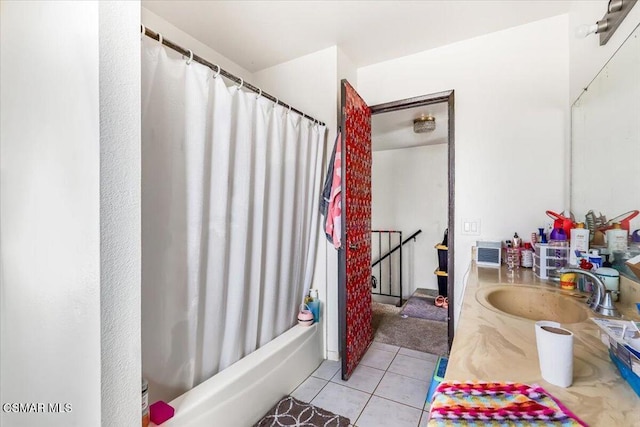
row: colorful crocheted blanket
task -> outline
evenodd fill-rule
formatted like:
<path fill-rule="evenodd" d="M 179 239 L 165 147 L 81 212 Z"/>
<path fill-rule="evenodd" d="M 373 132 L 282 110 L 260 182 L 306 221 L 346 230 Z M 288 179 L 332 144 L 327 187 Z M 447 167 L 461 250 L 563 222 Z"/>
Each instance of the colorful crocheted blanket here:
<path fill-rule="evenodd" d="M 455 382 L 451 381 L 441 383 L 436 390 L 431 405 L 428 427 L 445 426 L 546 426 L 588 426 L 556 399 L 539 386 L 506 382 Z"/>

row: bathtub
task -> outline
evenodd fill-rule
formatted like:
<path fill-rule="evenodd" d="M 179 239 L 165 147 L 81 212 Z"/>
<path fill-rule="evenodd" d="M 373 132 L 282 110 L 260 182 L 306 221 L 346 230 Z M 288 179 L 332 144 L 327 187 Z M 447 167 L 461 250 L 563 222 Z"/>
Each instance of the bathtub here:
<path fill-rule="evenodd" d="M 313 372 L 322 361 L 321 329 L 315 324 L 309 327 L 295 326 L 255 351 L 169 403 L 176 410 L 173 418 L 162 424 L 162 427 L 248 427 L 253 425 L 265 414 L 284 396 L 289 394 Z"/>

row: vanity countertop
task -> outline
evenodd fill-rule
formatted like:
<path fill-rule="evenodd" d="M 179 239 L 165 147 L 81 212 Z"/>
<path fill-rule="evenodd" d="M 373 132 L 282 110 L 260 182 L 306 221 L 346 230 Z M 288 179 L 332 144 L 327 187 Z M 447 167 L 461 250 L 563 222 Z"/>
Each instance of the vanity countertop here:
<path fill-rule="evenodd" d="M 573 384 L 567 388 L 555 386 L 542 379 L 539 367 L 534 326 L 535 321 L 512 316 L 486 307 L 475 298 L 478 290 L 497 285 L 520 285 L 550 287 L 560 292 L 558 287 L 536 278 L 531 269 L 519 269 L 515 275 L 509 275 L 504 267 L 499 269 L 477 267 L 473 262 L 463 298 L 462 308 L 445 375 L 446 380 L 512 381 L 540 385 L 553 395 L 590 426 L 629 426 L 640 425 L 640 398 L 622 378 L 610 358 L 606 347 L 600 339 L 600 329 L 589 319 L 579 323 L 561 325 L 574 333 L 574 367 Z M 638 315 L 628 306 L 620 309 L 625 316 L 639 320 Z"/>

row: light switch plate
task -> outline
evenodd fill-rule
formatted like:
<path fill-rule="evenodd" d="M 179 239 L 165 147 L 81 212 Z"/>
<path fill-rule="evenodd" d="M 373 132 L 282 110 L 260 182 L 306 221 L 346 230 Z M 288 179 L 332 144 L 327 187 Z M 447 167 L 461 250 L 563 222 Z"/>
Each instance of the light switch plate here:
<path fill-rule="evenodd" d="M 477 236 L 481 234 L 481 223 L 480 219 L 471 219 L 467 218 L 462 220 L 461 227 L 461 235 L 473 235 Z"/>

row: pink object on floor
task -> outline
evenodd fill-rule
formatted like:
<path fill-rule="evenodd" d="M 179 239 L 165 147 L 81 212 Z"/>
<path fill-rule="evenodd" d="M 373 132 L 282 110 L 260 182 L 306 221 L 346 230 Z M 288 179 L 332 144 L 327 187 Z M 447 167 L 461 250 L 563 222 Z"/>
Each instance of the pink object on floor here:
<path fill-rule="evenodd" d="M 158 401 L 149 406 L 150 415 L 150 419 L 154 424 L 159 425 L 166 421 L 174 416 L 175 410 L 170 405 L 163 401 Z"/>

